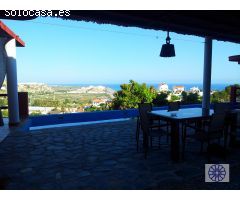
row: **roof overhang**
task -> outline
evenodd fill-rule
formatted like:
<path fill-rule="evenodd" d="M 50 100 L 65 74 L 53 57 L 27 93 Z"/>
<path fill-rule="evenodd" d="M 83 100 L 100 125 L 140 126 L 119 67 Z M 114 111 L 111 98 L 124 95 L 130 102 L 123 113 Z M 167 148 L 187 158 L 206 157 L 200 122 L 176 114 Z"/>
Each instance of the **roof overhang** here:
<path fill-rule="evenodd" d="M 70 16 L 62 16 L 59 18 L 65 19 L 81 21 L 94 22 L 101 24 L 110 24 L 128 27 L 137 27 L 147 29 L 159 30 L 175 32 L 181 34 L 193 35 L 203 37 L 209 36 L 216 40 L 232 42 L 236 43 L 240 43 L 240 11 L 202 11 L 196 11 L 190 10 L 186 11 L 178 10 L 173 11 L 161 10 L 95 10 L 91 11 L 85 10 L 80 11 L 78 10 L 70 10 Z M 10 17 L 12 16 L 5 17 L 4 12 L 0 12 L 0 18 L 4 19 L 25 20 L 30 20 L 38 17 L 28 16 L 20 16 Z M 59 11 L 52 11 L 54 17 Z"/>
<path fill-rule="evenodd" d="M 138 27 L 146 29 L 169 31 L 178 33 L 183 34 L 193 35 L 203 37 L 209 36 L 216 40 L 227 41 L 231 42 L 240 43 L 240 11 L 154 11 L 156 10 L 148 11 L 139 11 L 135 10 L 133 11 L 70 11 L 71 15 L 67 17 L 60 17 L 65 19 L 80 20 L 89 21 L 98 23 L 102 24 L 104 23 L 108 24 L 112 24 L 129 27 Z"/>
<path fill-rule="evenodd" d="M 20 47 L 24 47 L 25 45 L 25 44 L 18 35 L 17 35 L 9 28 L 1 21 L 0 22 L 0 33 L 1 37 L 4 37 L 14 39 L 16 40 L 16 46 Z"/>

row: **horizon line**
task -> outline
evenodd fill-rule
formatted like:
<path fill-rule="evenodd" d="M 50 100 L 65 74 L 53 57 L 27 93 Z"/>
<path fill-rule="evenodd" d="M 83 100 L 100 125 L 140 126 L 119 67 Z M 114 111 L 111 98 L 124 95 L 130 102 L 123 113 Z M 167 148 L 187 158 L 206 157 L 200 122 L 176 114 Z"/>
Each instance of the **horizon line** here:
<path fill-rule="evenodd" d="M 30 82 L 17 82 L 20 84 L 31 84 L 29 83 L 41 84 L 58 85 L 58 84 L 65 85 L 63 84 L 72 85 L 92 85 L 90 84 L 97 85 L 95 84 L 102 85 L 108 84 L 115 85 L 127 84 L 130 82 L 123 83 L 125 82 L 121 83 L 55 83 L 43 82 L 39 82 L 33 81 L 35 82 L 28 81 Z M 163 83 L 170 84 L 204 84 L 200 82 L 192 82 L 194 83 L 186 82 L 188 83 L 180 82 L 138 82 L 138 83 L 155 84 L 159 84 Z M 213 83 L 211 83 L 211 85 L 214 84 L 238 84 L 236 83 L 231 83 L 227 82 L 223 83 L 215 82 Z"/>

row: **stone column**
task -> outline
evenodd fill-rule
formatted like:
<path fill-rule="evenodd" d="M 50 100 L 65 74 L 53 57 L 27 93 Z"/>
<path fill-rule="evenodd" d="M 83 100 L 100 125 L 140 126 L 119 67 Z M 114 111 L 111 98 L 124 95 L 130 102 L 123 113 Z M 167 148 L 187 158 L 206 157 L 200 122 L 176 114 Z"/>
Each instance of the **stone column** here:
<path fill-rule="evenodd" d="M 205 37 L 204 57 L 204 64 L 203 81 L 203 94 L 202 107 L 203 111 L 208 111 L 210 108 L 210 101 L 211 83 L 211 79 L 212 61 L 212 39 L 209 37 Z"/>
<path fill-rule="evenodd" d="M 20 121 L 19 115 L 19 111 L 18 92 L 17 71 L 16 56 L 16 43 L 15 39 L 11 39 L 6 43 L 5 47 L 7 55 L 7 63 L 6 61 L 7 67 L 7 74 L 6 72 L 7 77 L 7 81 L 8 101 L 9 121 L 9 123 L 10 126 L 18 125 Z"/>
<path fill-rule="evenodd" d="M 5 78 L 6 72 L 6 56 L 5 45 L 7 41 L 7 39 L 5 38 L 0 38 L 0 90 L 2 85 L 2 84 Z"/>

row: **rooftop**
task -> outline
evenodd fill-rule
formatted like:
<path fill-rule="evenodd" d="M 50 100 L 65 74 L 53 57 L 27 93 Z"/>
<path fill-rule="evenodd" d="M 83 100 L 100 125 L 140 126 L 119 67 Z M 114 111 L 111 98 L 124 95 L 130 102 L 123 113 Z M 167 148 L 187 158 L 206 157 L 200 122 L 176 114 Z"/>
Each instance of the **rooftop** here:
<path fill-rule="evenodd" d="M 184 86 L 175 86 L 172 88 L 184 88 Z"/>

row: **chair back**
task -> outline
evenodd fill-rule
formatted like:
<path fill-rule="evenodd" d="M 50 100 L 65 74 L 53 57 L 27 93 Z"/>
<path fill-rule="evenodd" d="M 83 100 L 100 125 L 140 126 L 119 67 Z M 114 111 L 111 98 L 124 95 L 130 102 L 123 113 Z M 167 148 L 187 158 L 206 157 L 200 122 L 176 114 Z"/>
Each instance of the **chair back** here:
<path fill-rule="evenodd" d="M 151 103 L 140 103 L 142 104 L 138 104 L 138 106 L 140 121 L 141 127 L 144 133 L 147 134 L 148 134 L 150 124 L 150 120 L 148 114 L 152 109 L 152 107 Z"/>
<path fill-rule="evenodd" d="M 238 123 L 236 125 L 238 129 L 240 126 L 240 113 L 237 113 L 237 119 L 236 123 Z"/>
<path fill-rule="evenodd" d="M 168 107 L 168 111 L 175 111 L 179 110 L 180 106 L 179 102 L 169 102 Z"/>
<path fill-rule="evenodd" d="M 223 114 L 231 110 L 232 108 L 231 104 L 229 103 L 215 103 L 213 107 L 214 109 L 214 113 L 217 114 Z"/>
<path fill-rule="evenodd" d="M 224 113 L 218 114 L 214 113 L 212 116 L 210 123 L 209 130 L 209 132 L 215 132 L 215 133 L 217 132 L 222 133 L 224 129 L 225 124 L 226 114 Z"/>

